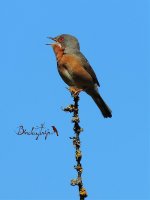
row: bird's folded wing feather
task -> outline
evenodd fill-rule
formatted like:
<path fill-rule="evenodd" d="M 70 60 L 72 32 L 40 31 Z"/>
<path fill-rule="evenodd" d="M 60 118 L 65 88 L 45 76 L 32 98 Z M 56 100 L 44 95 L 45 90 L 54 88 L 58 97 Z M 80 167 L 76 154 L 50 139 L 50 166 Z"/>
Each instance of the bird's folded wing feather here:
<path fill-rule="evenodd" d="M 91 66 L 90 65 L 88 61 L 83 54 L 79 51 L 80 52 L 76 52 L 76 57 L 77 55 L 80 59 L 82 63 L 82 67 L 90 74 L 93 79 L 94 83 L 96 83 L 99 87 L 100 85 L 97 78 L 95 73 Z"/>

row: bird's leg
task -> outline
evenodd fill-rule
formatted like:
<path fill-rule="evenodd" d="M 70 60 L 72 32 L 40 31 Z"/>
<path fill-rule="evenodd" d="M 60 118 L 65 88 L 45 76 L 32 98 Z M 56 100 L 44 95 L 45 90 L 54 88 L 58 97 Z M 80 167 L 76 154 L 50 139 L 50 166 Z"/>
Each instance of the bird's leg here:
<path fill-rule="evenodd" d="M 70 86 L 68 89 L 75 98 L 81 91 L 85 91 L 83 89 L 75 88 L 77 87 Z"/>

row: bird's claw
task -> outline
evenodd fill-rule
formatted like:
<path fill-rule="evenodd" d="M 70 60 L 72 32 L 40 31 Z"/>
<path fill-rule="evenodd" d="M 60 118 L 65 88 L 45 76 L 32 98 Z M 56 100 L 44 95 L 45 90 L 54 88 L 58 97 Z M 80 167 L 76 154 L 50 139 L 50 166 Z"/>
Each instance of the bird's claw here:
<path fill-rule="evenodd" d="M 74 87 L 71 87 L 67 88 L 71 93 L 72 96 L 77 97 L 82 90 L 83 92 L 83 89 L 79 89 Z"/>

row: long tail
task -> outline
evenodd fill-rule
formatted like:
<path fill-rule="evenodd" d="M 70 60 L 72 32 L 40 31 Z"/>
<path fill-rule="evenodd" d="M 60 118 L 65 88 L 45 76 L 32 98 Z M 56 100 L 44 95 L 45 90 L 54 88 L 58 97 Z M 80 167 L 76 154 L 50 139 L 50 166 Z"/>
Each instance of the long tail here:
<path fill-rule="evenodd" d="M 105 118 L 111 118 L 112 116 L 112 112 L 108 105 L 106 104 L 100 95 L 97 91 L 91 91 L 93 92 L 89 91 L 91 92 L 87 92 L 93 99 L 100 110 L 102 114 L 104 117 Z"/>

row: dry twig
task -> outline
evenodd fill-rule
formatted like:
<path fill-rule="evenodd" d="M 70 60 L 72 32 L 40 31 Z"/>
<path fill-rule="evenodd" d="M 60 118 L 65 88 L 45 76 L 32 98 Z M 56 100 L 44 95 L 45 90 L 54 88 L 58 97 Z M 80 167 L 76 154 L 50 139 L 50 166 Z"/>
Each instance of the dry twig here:
<path fill-rule="evenodd" d="M 79 192 L 80 200 L 84 200 L 87 195 L 86 189 L 83 186 L 82 178 L 82 174 L 83 170 L 81 162 L 82 157 L 82 153 L 80 148 L 81 146 L 80 138 L 80 134 L 83 130 L 79 125 L 80 120 L 79 117 L 79 110 L 78 106 L 79 98 L 79 93 L 78 91 L 74 91 L 70 89 L 71 94 L 74 99 L 74 104 L 72 104 L 63 109 L 67 112 L 73 113 L 72 121 L 74 124 L 73 131 L 74 129 L 75 136 L 69 138 L 72 139 L 73 143 L 74 146 L 76 151 L 75 152 L 75 156 L 77 164 L 73 167 L 76 169 L 77 173 L 77 178 L 71 180 L 71 185 L 73 186 L 77 185 L 79 189 Z"/>

